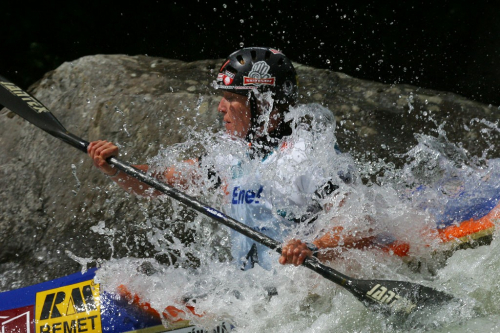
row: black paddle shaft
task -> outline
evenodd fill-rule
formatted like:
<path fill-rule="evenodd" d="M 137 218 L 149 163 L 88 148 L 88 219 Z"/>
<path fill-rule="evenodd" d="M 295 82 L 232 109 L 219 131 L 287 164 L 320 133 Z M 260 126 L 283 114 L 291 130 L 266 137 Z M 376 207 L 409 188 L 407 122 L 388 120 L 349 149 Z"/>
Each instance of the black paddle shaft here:
<path fill-rule="evenodd" d="M 322 264 L 315 258 L 306 258 L 303 265 L 344 288 L 350 292 L 367 306 L 387 314 L 410 314 L 425 307 L 439 305 L 456 299 L 445 293 L 412 282 L 381 280 L 359 280 L 351 278 L 329 267 Z M 83 152 L 87 153 L 88 142 L 68 132 L 44 105 L 32 96 L 0 75 L 0 103 L 31 123 Z M 134 167 L 111 156 L 107 161 L 116 168 L 193 209 L 270 248 L 281 254 L 281 244 L 275 240 L 259 232 L 215 209 L 204 204 L 192 197 L 164 183 Z"/>

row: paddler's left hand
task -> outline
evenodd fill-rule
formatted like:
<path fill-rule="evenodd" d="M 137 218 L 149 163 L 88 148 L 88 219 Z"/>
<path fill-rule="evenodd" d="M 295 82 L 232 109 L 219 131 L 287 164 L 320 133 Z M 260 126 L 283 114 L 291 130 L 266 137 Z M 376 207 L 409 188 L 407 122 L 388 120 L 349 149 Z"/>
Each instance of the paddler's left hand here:
<path fill-rule="evenodd" d="M 279 263 L 283 265 L 290 264 L 297 266 L 301 265 L 307 257 L 312 257 L 313 253 L 308 247 L 306 243 L 296 239 L 292 239 L 283 245 L 282 250 L 281 256 L 279 259 Z"/>

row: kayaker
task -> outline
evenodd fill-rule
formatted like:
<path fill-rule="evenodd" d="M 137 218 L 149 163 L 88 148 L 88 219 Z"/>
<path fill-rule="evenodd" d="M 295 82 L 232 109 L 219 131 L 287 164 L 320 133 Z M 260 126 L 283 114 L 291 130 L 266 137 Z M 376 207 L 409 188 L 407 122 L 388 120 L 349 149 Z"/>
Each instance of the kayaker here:
<path fill-rule="evenodd" d="M 299 222 L 311 222 L 322 209 L 316 199 L 331 195 L 338 187 L 337 182 L 350 182 L 348 172 L 342 173 L 335 181 L 312 171 L 305 174 L 293 174 L 294 165 L 307 159 L 302 148 L 303 141 L 289 139 L 292 132 L 291 121 L 284 119 L 287 113 L 296 103 L 298 95 L 297 74 L 290 60 L 281 52 L 271 48 L 252 47 L 239 50 L 231 54 L 220 68 L 213 86 L 223 94 L 217 109 L 223 116 L 226 133 L 231 139 L 247 143 L 243 146 L 250 161 L 261 161 L 252 165 L 252 169 L 246 169 L 241 160 L 228 158 L 232 176 L 225 176 L 215 167 L 207 178 L 217 178 L 213 185 L 224 189 L 227 205 L 225 209 L 228 215 L 277 240 L 284 241 L 289 237 L 287 233 Z M 118 155 L 119 149 L 113 143 L 105 141 L 93 141 L 87 148 L 95 166 L 125 190 L 140 195 L 157 195 L 154 191 L 146 185 L 114 168 L 106 162 L 107 158 Z M 232 232 L 232 257 L 242 269 L 252 268 L 257 263 L 266 269 L 270 269 L 275 254 L 265 247 L 236 232 Z M 296 240 L 288 241 L 283 248 L 283 254 L 279 260 L 281 264 L 299 264 L 317 249 L 338 244 L 338 240 L 329 234 L 309 244 Z M 156 176 L 170 185 L 185 189 L 190 186 L 193 178 L 202 177 L 195 171 L 182 171 L 177 168 L 169 168 Z M 287 181 L 285 186 L 278 186 L 275 182 L 263 180 L 262 176 L 270 165 L 279 167 Z M 202 163 L 199 158 L 184 161 L 189 165 L 196 166 Z M 347 247 L 356 241 L 348 237 L 342 243 Z M 135 165 L 139 170 L 148 171 L 149 165 Z M 292 213 L 297 207 L 304 213 L 300 217 Z"/>

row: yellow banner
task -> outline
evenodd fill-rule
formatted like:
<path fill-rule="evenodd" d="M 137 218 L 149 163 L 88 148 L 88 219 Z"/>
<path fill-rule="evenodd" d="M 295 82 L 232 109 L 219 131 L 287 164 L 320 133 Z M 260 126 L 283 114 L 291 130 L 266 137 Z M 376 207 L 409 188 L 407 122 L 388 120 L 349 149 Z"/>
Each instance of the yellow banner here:
<path fill-rule="evenodd" d="M 100 310 L 100 305 L 99 284 L 94 284 L 94 280 L 90 280 L 79 283 L 37 293 L 35 311 L 35 324 L 37 333 L 102 333 Z"/>

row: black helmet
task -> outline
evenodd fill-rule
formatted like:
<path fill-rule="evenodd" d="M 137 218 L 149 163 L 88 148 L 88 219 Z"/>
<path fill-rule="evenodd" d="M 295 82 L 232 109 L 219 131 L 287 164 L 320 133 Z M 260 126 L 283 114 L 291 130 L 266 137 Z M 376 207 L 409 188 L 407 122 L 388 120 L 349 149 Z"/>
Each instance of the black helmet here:
<path fill-rule="evenodd" d="M 263 47 L 252 47 L 248 48 L 244 48 L 233 53 L 228 57 L 221 67 L 214 85 L 216 89 L 225 89 L 237 94 L 248 96 L 250 91 L 255 89 L 261 92 L 271 91 L 275 103 L 280 104 L 295 104 L 298 93 L 298 84 L 296 72 L 290 60 L 282 53 L 275 49 Z"/>

